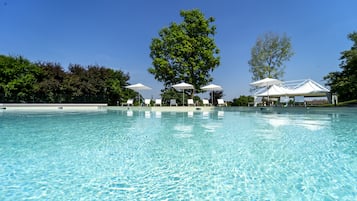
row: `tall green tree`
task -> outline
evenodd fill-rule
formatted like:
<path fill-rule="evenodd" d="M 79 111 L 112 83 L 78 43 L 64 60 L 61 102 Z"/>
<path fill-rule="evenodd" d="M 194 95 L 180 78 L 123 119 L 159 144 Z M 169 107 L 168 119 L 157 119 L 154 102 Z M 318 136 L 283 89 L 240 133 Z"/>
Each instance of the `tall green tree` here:
<path fill-rule="evenodd" d="M 33 63 L 22 57 L 15 57 L 0 55 L 0 102 L 20 102 L 71 103 L 77 103 L 81 102 L 88 103 L 106 102 L 111 105 L 116 105 L 118 101 L 120 103 L 136 96 L 136 92 L 123 88 L 128 85 L 129 75 L 119 70 L 115 70 L 95 65 L 86 67 L 76 64 L 71 64 L 66 73 L 59 63 L 43 62 Z"/>
<path fill-rule="evenodd" d="M 65 72 L 59 63 L 43 62 L 39 62 L 35 65 L 37 65 L 41 68 L 43 72 L 38 84 L 39 87 L 37 88 L 36 95 L 37 101 L 41 102 L 52 103 L 60 103 L 64 101 L 65 102 L 63 88 L 64 90 L 63 83 L 64 78 L 65 80 L 66 74 Z"/>
<path fill-rule="evenodd" d="M 294 53 L 293 52 L 290 38 L 285 35 L 281 36 L 273 33 L 266 33 L 265 35 L 257 39 L 256 43 L 251 50 L 251 59 L 247 62 L 250 66 L 250 71 L 252 74 L 252 81 L 256 81 L 267 77 L 272 78 L 281 79 L 284 74 L 284 68 L 285 70 L 284 62 L 289 60 Z"/>
<path fill-rule="evenodd" d="M 339 96 L 339 100 L 342 101 L 357 99 L 357 31 L 352 33 L 347 36 L 353 43 L 352 47 L 348 50 L 341 52 L 340 61 L 341 59 L 340 68 L 343 70 L 339 72 L 332 72 L 323 78 L 327 81 L 326 85 L 330 86 L 332 93 L 337 93 Z"/>
<path fill-rule="evenodd" d="M 34 96 L 35 92 L 38 87 L 38 79 L 41 74 L 41 69 L 37 66 L 32 63 L 28 60 L 21 56 L 16 57 L 6 56 L 0 55 L 0 91 L 2 98 L 2 102 L 33 102 L 35 97 Z"/>
<path fill-rule="evenodd" d="M 207 84 L 213 80 L 210 73 L 220 64 L 219 50 L 217 47 L 213 38 L 216 32 L 216 27 L 212 23 L 216 20 L 212 17 L 206 18 L 198 9 L 193 10 L 181 11 L 180 14 L 183 18 L 183 22 L 179 24 L 175 23 L 171 23 L 169 27 L 165 27 L 159 31 L 159 38 L 153 38 L 150 47 L 151 51 L 150 55 L 153 67 L 149 68 L 148 71 L 155 76 L 156 79 L 164 84 L 165 90 L 169 88 L 173 85 L 183 81 L 191 84 L 200 91 L 200 87 Z M 191 89 L 186 91 L 192 97 Z"/>

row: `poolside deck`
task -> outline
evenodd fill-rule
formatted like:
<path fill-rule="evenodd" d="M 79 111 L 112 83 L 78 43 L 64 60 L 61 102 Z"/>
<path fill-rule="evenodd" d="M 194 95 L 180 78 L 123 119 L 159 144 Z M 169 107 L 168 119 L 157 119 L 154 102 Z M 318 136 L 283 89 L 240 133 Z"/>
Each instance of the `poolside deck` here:
<path fill-rule="evenodd" d="M 140 111 L 150 111 L 157 112 L 155 111 L 162 112 L 182 112 L 201 111 L 213 111 L 218 107 L 200 106 L 157 106 L 153 107 L 129 106 L 110 106 L 106 108 L 110 110 L 119 110 L 123 111 L 127 110 Z"/>
<path fill-rule="evenodd" d="M 156 106 L 150 107 L 142 106 L 107 106 L 107 104 L 24 104 L 4 103 L 0 103 L 0 112 L 3 111 L 101 111 L 112 110 L 125 111 L 130 110 L 134 111 L 173 112 L 199 112 L 222 111 L 256 112 L 259 113 L 314 113 L 321 114 L 319 113 L 332 114 L 341 113 L 345 114 L 350 113 L 357 113 L 357 107 L 225 107 L 203 106 Z"/>
<path fill-rule="evenodd" d="M 32 104 L 6 103 L 0 103 L 0 109 L 7 110 L 72 110 L 81 110 L 81 111 L 104 109 L 107 107 L 107 104 L 59 104 L 61 103 L 55 104 L 42 104 L 36 103 Z"/>

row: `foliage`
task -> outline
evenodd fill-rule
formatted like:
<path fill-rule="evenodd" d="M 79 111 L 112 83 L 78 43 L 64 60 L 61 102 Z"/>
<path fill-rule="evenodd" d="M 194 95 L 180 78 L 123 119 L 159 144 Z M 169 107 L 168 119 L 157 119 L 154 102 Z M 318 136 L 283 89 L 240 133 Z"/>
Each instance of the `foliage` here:
<path fill-rule="evenodd" d="M 252 74 L 252 81 L 255 81 L 269 77 L 270 78 L 274 78 L 279 79 L 283 77 L 284 73 L 284 62 L 289 60 L 292 55 L 294 54 L 292 50 L 290 39 L 286 35 L 280 36 L 276 34 L 270 33 L 266 33 L 263 37 L 259 37 L 256 42 L 255 46 L 251 50 L 251 59 L 247 62 L 250 66 L 250 71 Z"/>
<path fill-rule="evenodd" d="M 213 105 L 218 105 L 218 103 L 217 99 L 221 99 L 223 96 L 223 91 L 211 91 L 210 93 L 209 102 Z M 213 104 L 212 101 L 212 94 L 213 96 Z"/>
<path fill-rule="evenodd" d="M 40 62 L 36 64 L 42 69 L 42 73 L 39 80 L 38 81 L 38 86 L 39 86 L 36 91 L 37 96 L 36 97 L 38 101 L 47 103 L 62 102 L 63 100 L 63 79 L 64 81 L 66 75 L 62 67 L 57 63 L 42 63 Z"/>
<path fill-rule="evenodd" d="M 165 104 L 169 104 L 171 98 L 172 99 L 176 99 L 176 103 L 179 105 L 182 105 L 182 99 L 183 93 L 181 92 L 176 91 L 176 90 L 172 88 L 170 89 L 169 89 L 165 91 L 161 94 L 162 99 L 162 103 Z M 183 97 L 185 98 L 184 101 L 186 101 L 187 100 L 187 96 Z"/>
<path fill-rule="evenodd" d="M 241 96 L 238 98 L 233 99 L 232 107 L 233 106 L 247 106 L 249 102 L 254 102 L 254 97 L 250 96 Z"/>
<path fill-rule="evenodd" d="M 13 102 L 22 102 L 26 100 L 30 100 L 34 99 L 33 94 L 38 87 L 38 83 L 37 81 L 42 72 L 40 68 L 32 63 L 28 60 L 20 56 L 18 57 L 9 57 L 0 55 L 0 90 L 1 98 L 9 100 Z"/>
<path fill-rule="evenodd" d="M 340 67 L 343 70 L 340 72 L 332 72 L 325 76 L 323 80 L 328 80 L 326 85 L 330 86 L 332 93 L 337 93 L 339 96 L 339 100 L 342 101 L 357 99 L 357 31 L 352 33 L 347 36 L 354 43 L 350 50 L 342 51 L 340 59 L 341 60 Z"/>
<path fill-rule="evenodd" d="M 58 63 L 44 62 L 32 63 L 22 57 L 13 57 L 0 55 L 0 102 L 34 102 L 57 103 L 107 103 L 111 105 L 116 105 L 117 101 L 122 102 L 137 95 L 134 91 L 123 88 L 128 85 L 129 75 L 122 72 L 123 71 L 97 66 L 92 66 L 84 67 L 80 65 L 70 65 L 67 73 Z"/>
<path fill-rule="evenodd" d="M 148 71 L 155 76 L 158 81 L 163 82 L 165 89 L 162 91 L 165 91 L 175 84 L 182 82 L 190 83 L 197 89 L 196 93 L 201 92 L 200 87 L 205 85 L 212 81 L 213 79 L 210 74 L 220 63 L 219 50 L 216 46 L 213 37 L 216 32 L 216 27 L 210 24 L 215 21 L 212 17 L 205 19 L 204 15 L 198 10 L 190 10 L 186 11 L 181 11 L 180 14 L 184 21 L 181 24 L 171 23 L 169 27 L 165 27 L 159 31 L 159 38 L 153 38 L 150 47 L 151 51 L 150 55 L 153 67 L 149 68 Z M 191 98 L 194 92 L 190 90 L 185 91 Z"/>

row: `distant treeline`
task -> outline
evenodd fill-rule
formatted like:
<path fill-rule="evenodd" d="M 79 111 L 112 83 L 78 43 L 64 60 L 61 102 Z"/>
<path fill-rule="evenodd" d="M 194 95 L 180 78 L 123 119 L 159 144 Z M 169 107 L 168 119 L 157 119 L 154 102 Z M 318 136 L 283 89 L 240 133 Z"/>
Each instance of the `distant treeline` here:
<path fill-rule="evenodd" d="M 128 85 L 129 75 L 119 70 L 114 70 L 110 68 L 94 65 L 84 67 L 77 64 L 70 64 L 66 72 L 61 65 L 57 63 L 45 62 L 40 62 L 34 63 L 20 56 L 16 57 L 0 55 L 0 102 L 7 103 L 107 103 L 110 105 L 116 105 L 117 101 L 121 102 L 131 97 L 135 97 L 135 92 L 123 87 Z"/>

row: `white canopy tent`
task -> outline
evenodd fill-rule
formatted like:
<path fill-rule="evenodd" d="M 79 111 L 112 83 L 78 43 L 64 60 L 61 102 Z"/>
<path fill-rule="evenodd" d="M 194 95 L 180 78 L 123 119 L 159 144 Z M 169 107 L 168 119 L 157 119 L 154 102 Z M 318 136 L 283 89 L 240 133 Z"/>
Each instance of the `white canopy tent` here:
<path fill-rule="evenodd" d="M 282 86 L 274 85 L 270 86 L 272 87 L 267 88 L 263 91 L 258 92 L 258 93 L 255 95 L 259 97 L 261 96 L 265 97 L 266 96 L 275 97 L 284 96 L 289 94 L 291 90 Z"/>
<path fill-rule="evenodd" d="M 293 90 L 291 92 L 289 95 L 300 96 L 326 96 L 326 92 L 327 94 L 329 91 L 328 89 L 322 86 L 316 82 L 312 80 L 308 79 L 309 80 L 306 80 L 299 85 Z"/>
<path fill-rule="evenodd" d="M 298 83 L 294 85 L 289 84 L 285 84 L 284 82 L 280 85 L 273 85 L 267 89 L 263 90 L 264 91 L 260 90 L 255 93 L 255 96 L 261 97 L 262 96 L 280 97 L 281 96 L 311 96 L 309 97 L 315 96 L 313 97 L 322 96 L 326 96 L 326 95 L 329 91 L 329 90 L 316 82 L 310 79 L 309 79 L 301 81 L 295 83 Z M 293 81 L 289 81 L 286 83 L 290 83 Z"/>

